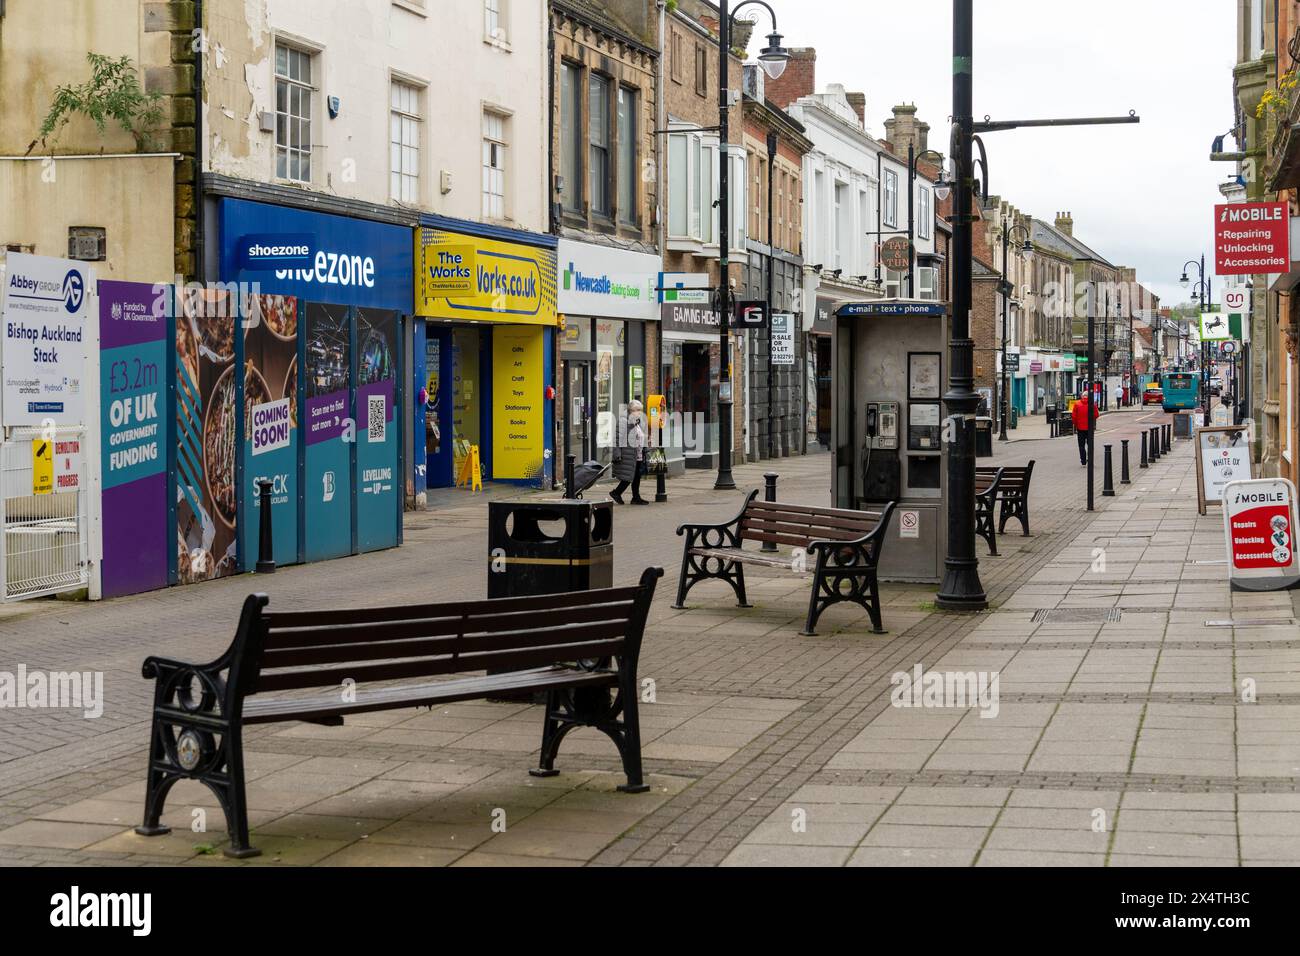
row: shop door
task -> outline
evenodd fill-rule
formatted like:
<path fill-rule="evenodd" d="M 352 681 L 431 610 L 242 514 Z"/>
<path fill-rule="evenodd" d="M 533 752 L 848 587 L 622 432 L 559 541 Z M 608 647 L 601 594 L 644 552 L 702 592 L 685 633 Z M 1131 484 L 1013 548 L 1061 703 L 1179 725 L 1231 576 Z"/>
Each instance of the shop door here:
<path fill-rule="evenodd" d="M 563 423 L 565 455 L 574 455 L 578 464 L 594 458 L 594 428 L 592 423 L 591 380 L 593 362 L 565 360 Z"/>
<path fill-rule="evenodd" d="M 816 413 L 815 424 L 817 441 L 825 448 L 829 448 L 831 444 L 831 340 L 829 336 L 819 335 L 815 337 L 815 381 Z"/>
<path fill-rule="evenodd" d="M 454 481 L 452 445 L 453 422 L 452 377 L 452 346 L 450 329 L 428 327 L 426 345 L 426 404 L 421 413 L 425 431 L 427 487 L 432 488 L 450 487 Z"/>

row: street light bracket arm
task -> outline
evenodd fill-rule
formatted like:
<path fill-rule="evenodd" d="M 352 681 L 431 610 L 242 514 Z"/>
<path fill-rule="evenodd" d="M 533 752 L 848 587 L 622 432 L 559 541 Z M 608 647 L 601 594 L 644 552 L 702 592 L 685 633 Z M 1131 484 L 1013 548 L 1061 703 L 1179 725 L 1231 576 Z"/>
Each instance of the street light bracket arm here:
<path fill-rule="evenodd" d="M 975 133 L 1002 131 L 1026 127 L 1050 127 L 1127 124 L 1140 123 L 1140 118 L 1132 111 L 1126 116 L 1061 118 L 1052 118 L 1021 120 L 1006 120 L 996 121 L 987 116 L 984 120 L 975 122 L 972 127 Z"/>
<path fill-rule="evenodd" d="M 777 30 L 777 22 L 775 14 L 771 6 L 764 0 L 742 0 L 742 2 L 736 5 L 732 10 L 730 16 L 733 21 L 737 20 L 740 10 L 745 7 L 751 5 L 756 5 L 761 6 L 766 9 L 772 22 L 773 30 Z M 746 22 L 756 22 L 754 21 L 743 21 Z"/>

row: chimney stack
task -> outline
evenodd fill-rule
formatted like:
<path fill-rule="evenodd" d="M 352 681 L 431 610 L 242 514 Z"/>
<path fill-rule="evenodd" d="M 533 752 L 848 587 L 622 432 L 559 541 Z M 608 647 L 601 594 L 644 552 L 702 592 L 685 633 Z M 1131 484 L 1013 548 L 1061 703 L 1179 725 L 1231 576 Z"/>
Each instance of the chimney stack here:
<path fill-rule="evenodd" d="M 893 117 L 885 121 L 886 140 L 896 155 L 905 156 L 910 144 L 918 154 L 928 149 L 928 140 L 929 124 L 918 120 L 916 116 L 917 108 L 914 104 L 901 104 L 892 108 Z"/>
<path fill-rule="evenodd" d="M 765 81 L 766 98 L 782 109 L 802 97 L 813 94 L 815 89 L 816 50 L 810 48 L 790 48 L 789 59 L 782 75 L 776 80 L 769 79 Z"/>
<path fill-rule="evenodd" d="M 859 124 L 865 129 L 865 109 L 866 105 L 865 94 L 860 92 L 848 92 L 846 96 L 847 101 L 853 108 L 859 120 Z"/>
<path fill-rule="evenodd" d="M 1072 213 L 1068 211 L 1063 213 L 1059 211 L 1056 215 L 1055 226 L 1058 231 L 1068 236 L 1073 236 L 1073 224 Z"/>

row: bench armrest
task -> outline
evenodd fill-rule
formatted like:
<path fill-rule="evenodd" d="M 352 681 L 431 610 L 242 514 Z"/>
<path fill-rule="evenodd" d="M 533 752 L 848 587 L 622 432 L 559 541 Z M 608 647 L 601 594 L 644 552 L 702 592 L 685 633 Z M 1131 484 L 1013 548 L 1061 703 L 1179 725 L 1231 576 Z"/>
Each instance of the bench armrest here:
<path fill-rule="evenodd" d="M 717 532 L 722 540 L 728 541 L 732 546 L 739 547 L 738 526 L 750 504 L 758 494 L 757 488 L 748 494 L 739 512 L 731 520 L 720 523 L 688 523 L 680 525 L 676 531 L 677 536 L 687 535 L 687 548 L 692 547 L 697 538 L 710 532 Z"/>
<path fill-rule="evenodd" d="M 888 502 L 881 513 L 880 519 L 872 530 L 859 538 L 844 540 L 816 539 L 809 541 L 806 551 L 813 552 L 821 548 L 831 552 L 838 548 L 868 548 L 883 538 L 887 531 L 892 514 L 896 506 L 896 502 Z"/>

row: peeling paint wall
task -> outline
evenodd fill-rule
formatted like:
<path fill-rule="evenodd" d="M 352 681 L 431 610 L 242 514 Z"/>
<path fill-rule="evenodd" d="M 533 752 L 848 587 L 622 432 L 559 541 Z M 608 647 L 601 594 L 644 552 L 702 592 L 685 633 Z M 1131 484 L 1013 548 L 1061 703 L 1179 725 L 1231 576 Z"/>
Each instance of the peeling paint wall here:
<path fill-rule="evenodd" d="M 394 76 L 421 87 L 420 208 L 459 218 L 481 220 L 482 118 L 485 106 L 507 114 L 507 224 L 544 232 L 546 227 L 546 17 L 544 0 L 516 0 L 508 5 L 505 43 L 486 37 L 483 5 L 473 0 L 205 0 L 208 41 L 204 78 L 205 169 L 255 182 L 283 182 L 275 178 L 275 133 L 261 131 L 260 113 L 275 110 L 274 51 L 277 39 L 313 52 L 312 178 L 302 188 L 373 203 L 393 204 L 390 198 L 390 84 Z M 339 97 L 339 115 L 331 120 L 327 112 L 327 98 Z M 443 194 L 439 182 L 444 169 L 451 174 L 451 190 Z"/>
<path fill-rule="evenodd" d="M 143 88 L 168 93 L 166 81 L 171 62 L 171 34 L 155 27 L 148 10 L 171 5 L 132 0 L 43 0 L 30 3 L 9 3 L 0 25 L 0 248 L 11 246 L 49 256 L 67 256 L 69 226 L 101 227 L 105 230 L 107 259 L 93 264 L 100 277 L 151 282 L 172 278 L 174 163 L 172 157 L 102 157 L 98 154 L 133 154 L 138 152 L 135 137 L 112 122 L 100 133 L 90 119 L 78 115 L 46 143 L 34 142 L 58 86 L 84 84 L 91 76 L 87 53 L 130 58 L 139 69 Z M 162 99 L 164 122 L 152 146 L 160 150 L 170 149 L 170 96 Z M 58 158 L 93 153 L 90 159 Z"/>

